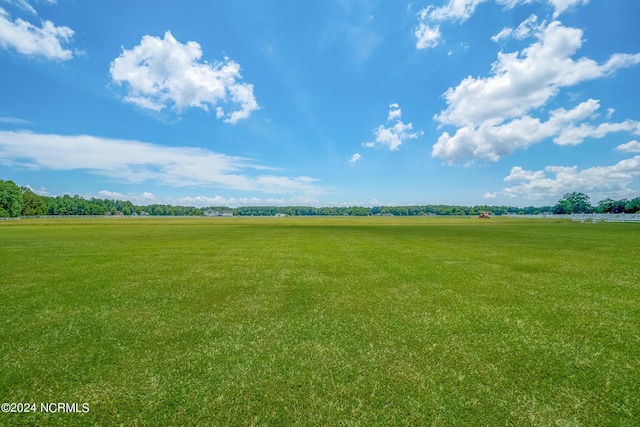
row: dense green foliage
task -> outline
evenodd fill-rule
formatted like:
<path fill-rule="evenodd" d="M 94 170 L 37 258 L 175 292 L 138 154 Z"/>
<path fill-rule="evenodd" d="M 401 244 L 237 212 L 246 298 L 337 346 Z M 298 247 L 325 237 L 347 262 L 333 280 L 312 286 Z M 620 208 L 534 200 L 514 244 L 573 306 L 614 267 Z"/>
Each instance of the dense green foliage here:
<path fill-rule="evenodd" d="M 606 213 L 640 213 L 640 197 L 632 199 L 622 199 L 615 201 L 609 198 L 600 201 L 597 206 L 592 206 L 590 202 L 590 197 L 584 193 L 576 192 L 567 193 L 559 200 L 558 204 L 553 207 L 552 212 L 558 214 L 585 213 L 589 212 Z"/>
<path fill-rule="evenodd" d="M 462 206 L 440 205 L 414 205 L 412 206 L 386 206 L 364 207 L 357 206 L 347 207 L 322 207 L 296 206 L 257 206 L 239 207 L 233 210 L 235 216 L 273 216 L 277 214 L 282 214 L 294 216 L 340 216 L 344 215 L 355 216 L 389 215 L 398 216 L 420 216 L 432 214 L 437 215 L 458 216 L 477 215 L 481 212 L 490 212 L 495 215 L 512 213 L 535 214 L 550 211 L 550 207 L 528 207 L 524 208 L 501 206 Z"/>
<path fill-rule="evenodd" d="M 631 200 L 623 199 L 616 201 L 609 199 L 601 200 L 596 208 L 590 204 L 589 196 L 583 193 L 575 192 L 565 194 L 555 206 L 530 206 L 522 208 L 511 206 L 491 206 L 487 205 L 473 206 L 429 205 L 363 207 L 359 206 L 343 207 L 279 206 L 246 206 L 233 209 L 221 206 L 200 208 L 188 206 L 179 206 L 156 204 L 140 206 L 128 201 L 92 198 L 86 199 L 77 195 L 73 196 L 66 195 L 53 197 L 37 195 L 28 187 L 19 187 L 11 181 L 0 181 L 0 217 L 37 216 L 53 215 L 58 216 L 101 216 L 105 215 L 144 216 L 202 216 L 212 212 L 230 211 L 235 216 L 270 216 L 279 215 L 302 216 L 363 216 L 382 215 L 405 216 L 440 215 L 455 216 L 475 216 L 485 211 L 493 215 L 518 214 L 532 215 L 546 213 L 564 214 L 590 212 L 607 213 L 633 213 L 640 212 L 640 197 Z"/>
<path fill-rule="evenodd" d="M 330 218 L 43 219 L 0 222 L 0 394 L 5 402 L 86 402 L 91 406 L 88 414 L 0 413 L 0 425 L 474 425 L 563 425 L 636 426 L 640 424 L 640 268 L 635 250 L 640 231 L 636 224 L 584 224 L 552 219 L 499 219 L 402 217 Z"/>
<path fill-rule="evenodd" d="M 55 197 L 43 197 L 46 203 L 46 215 L 123 215 L 127 216 L 134 215 L 169 216 L 202 216 L 202 210 L 198 208 L 192 207 L 165 205 L 155 204 L 143 206 L 138 206 L 129 201 L 102 199 L 92 198 L 88 200 L 78 196 L 73 196 L 66 195 Z"/>
<path fill-rule="evenodd" d="M 22 195 L 18 186 L 12 181 L 8 181 L 0 180 L 0 217 L 16 217 L 20 216 L 23 202 Z"/>

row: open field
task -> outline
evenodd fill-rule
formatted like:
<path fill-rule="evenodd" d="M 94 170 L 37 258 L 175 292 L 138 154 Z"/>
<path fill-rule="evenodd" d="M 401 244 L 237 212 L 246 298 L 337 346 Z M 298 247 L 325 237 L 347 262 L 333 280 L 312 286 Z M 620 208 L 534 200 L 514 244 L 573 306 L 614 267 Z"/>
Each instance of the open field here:
<path fill-rule="evenodd" d="M 89 403 L 87 413 L 0 413 L 0 425 L 58 424 L 63 425 L 483 425 L 640 426 L 640 226 L 636 224 L 583 224 L 549 219 L 401 218 L 275 218 L 22 220 L 0 222 L 0 402 L 37 402 L 48 402 Z"/>

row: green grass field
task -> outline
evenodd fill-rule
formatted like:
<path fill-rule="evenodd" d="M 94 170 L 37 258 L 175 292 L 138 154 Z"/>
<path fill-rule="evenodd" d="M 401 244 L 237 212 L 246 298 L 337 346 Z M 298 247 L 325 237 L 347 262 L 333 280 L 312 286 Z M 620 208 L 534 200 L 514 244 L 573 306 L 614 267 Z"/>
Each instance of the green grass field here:
<path fill-rule="evenodd" d="M 0 222 L 0 402 L 37 402 L 38 413 L 0 413 L 0 425 L 305 425 L 640 426 L 640 226 L 636 224 L 583 224 L 549 219 L 401 218 L 288 218 L 102 219 L 21 220 Z M 89 403 L 89 413 L 42 413 L 39 404 L 45 402 Z"/>

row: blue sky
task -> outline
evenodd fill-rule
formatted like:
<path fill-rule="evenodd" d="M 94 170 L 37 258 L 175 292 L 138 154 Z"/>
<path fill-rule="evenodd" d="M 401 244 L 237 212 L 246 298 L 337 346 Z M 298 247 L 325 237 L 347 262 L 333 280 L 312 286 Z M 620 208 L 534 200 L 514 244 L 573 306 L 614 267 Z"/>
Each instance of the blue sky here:
<path fill-rule="evenodd" d="M 197 206 L 286 205 L 332 206 L 417 204 L 508 205 L 520 206 L 553 204 L 567 191 L 585 191 L 594 203 L 606 197 L 629 198 L 640 196 L 640 31 L 637 25 L 640 1 L 571 0 L 327 1 L 241 1 L 0 0 L 0 179 L 10 179 L 41 194 L 127 199 L 137 204 L 166 203 Z"/>

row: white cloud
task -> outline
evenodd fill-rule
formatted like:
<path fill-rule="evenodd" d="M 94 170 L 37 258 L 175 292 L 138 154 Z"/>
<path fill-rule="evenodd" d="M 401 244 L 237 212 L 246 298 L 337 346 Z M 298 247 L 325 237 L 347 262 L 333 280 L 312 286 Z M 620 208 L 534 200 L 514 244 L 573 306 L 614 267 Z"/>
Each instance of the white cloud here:
<path fill-rule="evenodd" d="M 553 6 L 555 10 L 553 16 L 555 19 L 562 13 L 571 8 L 576 7 L 580 5 L 586 5 L 590 0 L 547 0 Z"/>
<path fill-rule="evenodd" d="M 339 205 L 333 202 L 323 203 L 312 197 L 301 195 L 289 198 L 261 197 L 226 197 L 218 195 L 204 195 L 173 197 L 157 197 L 149 198 L 146 192 L 141 194 L 135 193 L 125 193 L 102 190 L 97 195 L 93 194 L 87 194 L 83 196 L 86 198 L 94 197 L 130 201 L 136 205 L 163 204 L 178 206 L 193 206 L 197 207 L 224 206 L 232 208 L 243 206 L 334 206 Z M 345 206 L 352 206 L 351 202 Z"/>
<path fill-rule="evenodd" d="M 588 137 L 600 138 L 611 132 L 626 131 L 638 133 L 638 122 L 629 120 L 622 123 L 602 123 L 597 125 L 577 122 L 593 117 L 599 106 L 599 101 L 589 100 L 568 111 L 561 109 L 550 112 L 549 120 L 543 123 L 540 119 L 532 117 L 527 113 L 545 106 L 564 87 L 576 85 L 581 82 L 610 75 L 620 68 L 637 64 L 640 60 L 640 54 L 614 54 L 601 65 L 589 58 L 574 59 L 570 58 L 582 44 L 582 30 L 566 27 L 555 21 L 535 32 L 535 37 L 539 39 L 521 52 L 499 53 L 498 59 L 492 66 L 492 76 L 485 78 L 466 77 L 457 87 L 448 89 L 444 94 L 448 107 L 435 117 L 441 124 L 459 126 L 454 136 L 444 131 L 432 149 L 432 155 L 451 163 L 472 161 L 479 158 L 496 161 L 517 149 L 524 148 L 553 136 L 556 144 L 578 144 Z"/>
<path fill-rule="evenodd" d="M 47 20 L 43 22 L 41 28 L 21 19 L 17 19 L 12 22 L 10 15 L 2 8 L 0 8 L 0 46 L 6 49 L 12 48 L 22 54 L 29 56 L 43 56 L 48 59 L 55 60 L 70 60 L 73 56 L 73 52 L 63 47 L 64 44 L 69 42 L 74 34 L 74 32 L 71 28 L 64 26 L 55 26 L 52 22 Z"/>
<path fill-rule="evenodd" d="M 139 45 L 130 50 L 123 49 L 122 54 L 111 63 L 110 71 L 113 82 L 125 86 L 127 93 L 124 100 L 143 108 L 158 111 L 170 108 L 178 112 L 189 107 L 196 107 L 208 111 L 215 109 L 217 117 L 231 124 L 246 118 L 259 107 L 253 93 L 253 85 L 239 82 L 241 78 L 239 64 L 225 57 L 222 62 L 209 63 L 201 60 L 203 53 L 199 44 L 193 41 L 183 44 L 178 42 L 168 30 L 162 39 L 148 35 L 143 37 Z M 237 109 L 230 112 L 225 111 L 229 104 Z"/>
<path fill-rule="evenodd" d="M 517 27 L 515 29 L 513 28 L 506 27 L 502 30 L 496 35 L 491 38 L 494 41 L 498 42 L 512 37 L 516 39 L 521 40 L 531 37 L 531 35 L 544 29 L 545 24 L 537 25 L 538 16 L 532 15 L 524 21 Z"/>
<path fill-rule="evenodd" d="M 205 206 L 224 206 L 237 205 L 236 199 L 228 199 L 217 195 L 213 197 L 207 196 L 186 196 L 179 199 L 179 205 Z"/>
<path fill-rule="evenodd" d="M 247 172 L 259 170 L 273 170 L 273 168 L 257 165 L 250 159 L 216 153 L 202 148 L 164 146 L 136 141 L 101 138 L 84 135 L 74 136 L 39 134 L 24 132 L 0 131 L 0 164 L 32 169 L 67 170 L 82 170 L 128 183 L 153 182 L 174 187 L 197 186 L 212 186 L 241 191 L 256 191 L 273 194 L 295 193 L 307 196 L 320 194 L 324 191 L 316 185 L 316 180 L 306 176 L 290 177 L 271 174 L 254 175 Z"/>
<path fill-rule="evenodd" d="M 525 149 L 548 138 L 553 138 L 554 143 L 561 145 L 577 145 L 587 138 L 602 138 L 611 132 L 632 132 L 640 135 L 640 122 L 630 120 L 620 123 L 601 123 L 597 125 L 587 123 L 575 124 L 577 122 L 596 117 L 599 104 L 597 100 L 590 99 L 580 104 L 571 110 L 561 108 L 550 112 L 548 120 L 544 122 L 528 115 L 506 122 L 498 120 L 487 120 L 477 127 L 472 124 L 459 128 L 453 136 L 446 132 L 441 135 L 432 150 L 432 156 L 443 159 L 448 163 L 463 162 L 469 162 L 478 159 L 485 159 L 491 161 L 497 161 L 519 149 Z"/>
<path fill-rule="evenodd" d="M 442 35 L 438 25 L 434 24 L 429 24 L 427 19 L 430 8 L 422 10 L 419 14 L 419 23 L 414 32 L 414 34 L 417 40 L 416 45 L 418 49 L 432 48 L 439 44 Z"/>
<path fill-rule="evenodd" d="M 229 207 L 250 206 L 274 206 L 297 205 L 316 205 L 318 202 L 314 199 L 300 199 L 294 198 L 290 199 L 276 198 L 265 198 L 253 197 L 233 198 L 235 197 L 228 198 L 217 195 L 212 197 L 208 196 L 187 196 L 169 200 L 167 203 L 171 204 L 202 207 L 209 206 L 225 206 Z"/>
<path fill-rule="evenodd" d="M 489 0 L 450 0 L 442 6 L 438 7 L 430 6 L 422 9 L 418 14 L 418 25 L 413 33 L 417 39 L 416 48 L 420 49 L 431 48 L 437 46 L 442 38 L 438 23 L 448 21 L 456 21 L 462 23 L 471 17 L 479 5 Z M 587 4 L 589 0 L 537 0 L 546 3 L 553 7 L 554 11 L 553 16 L 554 19 L 567 10 L 580 5 Z M 527 30 L 526 26 L 531 23 L 524 22 L 524 27 L 519 27 L 515 30 L 506 28 L 493 38 L 497 41 L 506 37 L 513 36 L 517 38 L 523 37 Z M 516 6 L 530 3 L 535 0 L 495 0 L 496 3 L 510 9 Z"/>
<path fill-rule="evenodd" d="M 630 141 L 630 142 L 623 144 L 617 146 L 616 149 L 618 151 L 632 153 L 640 153 L 640 142 L 639 142 L 635 140 Z"/>
<path fill-rule="evenodd" d="M 385 127 L 384 125 L 380 125 L 374 132 L 375 137 L 376 137 L 374 142 L 370 142 L 365 144 L 366 147 L 374 147 L 379 145 L 388 147 L 392 151 L 398 150 L 400 145 L 407 139 L 414 139 L 418 137 L 418 133 L 410 132 L 413 128 L 411 123 L 405 124 L 399 120 L 391 127 Z"/>
<path fill-rule="evenodd" d="M 19 8 L 32 14 L 37 16 L 37 12 L 31 4 L 33 2 L 26 0 L 2 0 L 6 3 L 13 4 Z M 53 5 L 57 3 L 57 0 L 37 0 L 38 3 L 46 3 L 50 5 Z"/>
<path fill-rule="evenodd" d="M 440 7 L 429 6 L 420 12 L 420 18 L 432 21 L 447 21 L 449 20 L 462 22 L 466 20 L 474 13 L 477 6 L 488 0 L 449 0 L 449 2 Z"/>
<path fill-rule="evenodd" d="M 12 117 L 6 117 L 0 116 L 0 123 L 10 124 L 17 125 L 29 124 L 30 122 L 26 120 Z"/>
<path fill-rule="evenodd" d="M 605 117 L 608 119 L 610 119 L 613 115 L 615 111 L 615 109 L 613 108 L 608 108 L 607 111 L 607 113 Z"/>
<path fill-rule="evenodd" d="M 87 194 L 83 196 L 88 199 L 92 197 L 101 199 L 129 201 L 136 205 L 146 205 L 154 203 L 163 204 L 172 204 L 177 205 L 177 203 L 172 203 L 174 200 L 166 199 L 157 199 L 152 193 L 144 192 L 142 194 L 134 193 L 128 193 L 116 192 L 108 190 L 100 190 L 97 195 L 93 194 Z"/>
<path fill-rule="evenodd" d="M 589 193 L 595 193 L 600 196 L 625 195 L 638 191 L 628 187 L 640 174 L 640 156 L 636 156 L 611 166 L 601 166 L 578 170 L 577 166 L 570 167 L 558 166 L 547 166 L 544 170 L 532 171 L 525 170 L 518 166 L 512 168 L 510 175 L 505 178 L 504 181 L 516 184 L 503 190 L 508 197 L 524 197 L 528 199 L 550 199 L 572 191 L 577 191 Z"/>
<path fill-rule="evenodd" d="M 112 200 L 129 200 L 128 196 L 120 192 L 114 192 L 107 190 L 100 190 L 98 194 L 100 198 Z"/>
<path fill-rule="evenodd" d="M 554 138 L 554 142 L 559 145 L 576 145 L 582 143 L 587 138 L 603 138 L 609 133 L 626 131 L 640 136 L 640 122 L 630 120 L 619 123 L 603 123 L 594 125 L 583 123 L 578 126 L 574 125 L 563 128 L 558 136 Z"/>
<path fill-rule="evenodd" d="M 353 165 L 363 157 L 358 153 L 354 153 L 356 154 L 353 154 L 349 161 L 350 164 Z"/>
<path fill-rule="evenodd" d="M 37 11 L 31 5 L 27 0 L 5 0 L 5 2 L 11 3 L 16 5 L 18 7 L 25 11 L 29 12 L 34 15 L 37 15 Z"/>
<path fill-rule="evenodd" d="M 521 52 L 499 53 L 497 61 L 492 64 L 492 76 L 485 78 L 466 77 L 457 87 L 448 89 L 444 94 L 448 108 L 435 117 L 443 124 L 464 125 L 497 118 L 503 120 L 507 118 L 519 116 L 544 105 L 557 94 L 560 88 L 613 74 L 617 69 L 634 65 L 640 62 L 640 55 L 614 54 L 604 64 L 599 64 L 593 60 L 585 57 L 575 60 L 570 58 L 582 45 L 582 30 L 563 26 L 559 21 L 553 21 L 537 36 L 538 40 Z"/>
<path fill-rule="evenodd" d="M 389 105 L 389 110 L 388 114 L 387 121 L 390 121 L 395 120 L 400 118 L 402 114 L 402 112 L 399 106 L 399 104 L 395 103 L 393 103 Z"/>
<path fill-rule="evenodd" d="M 407 139 L 413 139 L 417 138 L 419 134 L 415 132 L 410 132 L 414 129 L 412 123 L 405 124 L 400 120 L 402 113 L 398 103 L 393 103 L 389 105 L 389 110 L 387 119 L 387 123 L 396 120 L 396 123 L 392 126 L 386 128 L 384 124 L 379 126 L 374 131 L 375 141 L 371 142 L 367 142 L 362 145 L 365 147 L 371 148 L 379 146 L 385 146 L 393 151 L 398 150 L 399 146 Z"/>
<path fill-rule="evenodd" d="M 483 199 L 496 199 L 498 194 L 497 192 L 492 192 L 494 193 L 489 192 L 487 192 L 483 195 Z"/>

